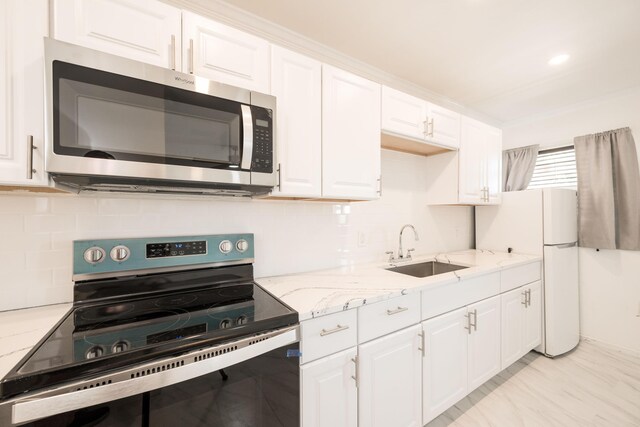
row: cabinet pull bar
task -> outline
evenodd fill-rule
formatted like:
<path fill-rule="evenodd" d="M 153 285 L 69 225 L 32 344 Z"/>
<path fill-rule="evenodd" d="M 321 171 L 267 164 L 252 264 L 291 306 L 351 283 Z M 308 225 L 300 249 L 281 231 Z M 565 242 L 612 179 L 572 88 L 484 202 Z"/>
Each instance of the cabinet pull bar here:
<path fill-rule="evenodd" d="M 406 307 L 402 307 L 398 306 L 397 308 L 393 310 L 387 309 L 387 315 L 394 315 L 408 310 L 410 308 Z"/>
<path fill-rule="evenodd" d="M 428 121 L 428 135 L 429 137 L 433 137 L 434 133 L 434 119 L 432 118 L 431 117 Z"/>
<path fill-rule="evenodd" d="M 425 335 L 424 330 L 417 335 L 420 337 L 421 341 L 421 346 L 417 349 L 422 353 L 422 357 L 425 357 Z"/>
<path fill-rule="evenodd" d="M 358 380 L 359 376 L 358 369 L 358 356 L 356 355 L 355 357 L 350 360 L 354 363 L 354 375 L 351 376 L 351 378 L 355 381 L 355 385 L 357 389 L 358 387 Z"/>
<path fill-rule="evenodd" d="M 423 132 L 422 132 L 425 137 L 429 136 L 428 135 L 428 118 L 427 116 L 427 120 L 423 121 Z"/>
<path fill-rule="evenodd" d="M 328 335 L 342 331 L 349 329 L 349 325 L 342 325 L 338 324 L 335 328 L 329 330 L 323 329 L 321 330 L 320 335 L 320 336 L 324 336 Z"/>
<path fill-rule="evenodd" d="M 527 292 L 528 291 L 524 290 L 520 293 L 524 296 L 524 301 L 521 301 L 521 304 L 525 306 L 525 309 L 527 306 L 527 301 L 528 303 L 527 296 Z"/>
<path fill-rule="evenodd" d="M 194 74 L 194 43 L 193 39 L 189 39 L 189 72 L 190 74 Z"/>
<path fill-rule="evenodd" d="M 377 192 L 381 197 L 382 195 L 382 175 L 380 175 L 377 181 L 378 181 L 379 185 L 379 190 Z"/>
<path fill-rule="evenodd" d="M 531 289 L 527 289 L 526 292 L 526 300 L 527 304 L 526 307 L 529 307 L 531 304 Z"/>
<path fill-rule="evenodd" d="M 473 322 L 471 326 L 473 326 L 474 331 L 477 331 L 477 309 L 474 309 L 472 313 L 473 315 Z"/>
<path fill-rule="evenodd" d="M 33 165 L 33 151 L 38 148 L 34 145 L 33 135 L 28 135 L 27 137 L 28 141 L 27 146 L 27 160 L 26 179 L 33 179 L 33 173 L 37 172 Z"/>
<path fill-rule="evenodd" d="M 279 162 L 277 170 L 277 187 L 278 191 L 282 191 L 281 184 L 281 165 Z"/>
<path fill-rule="evenodd" d="M 171 69 L 175 71 L 176 67 L 176 36 L 172 34 L 171 37 L 171 59 L 170 57 L 171 63 Z"/>

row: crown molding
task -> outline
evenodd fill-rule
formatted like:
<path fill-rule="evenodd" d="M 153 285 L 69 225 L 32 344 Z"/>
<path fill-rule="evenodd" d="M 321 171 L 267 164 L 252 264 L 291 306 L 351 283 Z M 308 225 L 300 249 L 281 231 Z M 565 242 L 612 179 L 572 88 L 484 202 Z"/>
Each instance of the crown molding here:
<path fill-rule="evenodd" d="M 179 8 L 193 12 L 265 39 L 270 42 L 313 58 L 322 62 L 342 69 L 379 83 L 410 94 L 494 126 L 501 127 L 503 123 L 495 118 L 472 109 L 447 97 L 432 91 L 347 55 L 339 51 L 245 10 L 220 0 L 160 0 L 166 3 Z"/>

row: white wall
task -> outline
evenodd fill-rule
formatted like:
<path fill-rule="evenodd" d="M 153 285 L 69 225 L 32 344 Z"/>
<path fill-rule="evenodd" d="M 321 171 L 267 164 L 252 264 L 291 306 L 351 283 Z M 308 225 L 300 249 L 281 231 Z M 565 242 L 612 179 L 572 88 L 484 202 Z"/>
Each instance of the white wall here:
<path fill-rule="evenodd" d="M 259 277 L 328 268 L 353 263 L 385 260 L 384 251 L 397 250 L 399 230 L 403 224 L 413 223 L 422 239 L 414 244 L 412 233 L 405 233 L 405 247 L 416 247 L 416 254 L 472 248 L 473 241 L 472 230 L 472 209 L 467 207 L 428 207 L 426 203 L 425 157 L 382 150 L 383 196 L 378 201 L 343 204 L 324 202 L 307 202 L 164 197 L 138 196 L 64 196 L 0 195 L 0 311 L 72 300 L 72 241 L 77 239 L 123 237 L 141 237 L 249 232 L 255 233 L 256 245 L 255 275 Z"/>
<path fill-rule="evenodd" d="M 640 352 L 640 252 L 607 250 L 602 250 L 598 252 L 594 249 L 580 248 L 581 327 L 583 336 Z M 640 153 L 640 88 L 588 103 L 568 111 L 507 127 L 503 129 L 503 142 L 505 149 L 538 143 L 543 147 L 552 147 L 572 144 L 573 137 L 628 126 L 632 129 L 638 150 Z M 640 211 L 637 218 L 640 222 Z"/>

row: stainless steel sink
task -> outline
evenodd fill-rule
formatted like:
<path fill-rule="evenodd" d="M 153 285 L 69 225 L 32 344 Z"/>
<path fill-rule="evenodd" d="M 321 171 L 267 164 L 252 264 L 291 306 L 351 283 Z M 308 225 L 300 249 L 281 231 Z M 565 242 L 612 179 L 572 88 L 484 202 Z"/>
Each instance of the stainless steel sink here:
<path fill-rule="evenodd" d="M 421 278 L 441 274 L 466 268 L 469 267 L 435 261 L 426 262 L 413 264 L 388 268 L 386 270 L 415 277 Z"/>

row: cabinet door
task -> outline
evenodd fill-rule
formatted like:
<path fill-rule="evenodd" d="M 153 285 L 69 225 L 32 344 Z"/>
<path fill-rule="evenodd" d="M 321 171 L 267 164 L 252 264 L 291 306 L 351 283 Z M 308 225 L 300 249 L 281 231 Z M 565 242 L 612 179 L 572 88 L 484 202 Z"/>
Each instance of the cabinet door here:
<path fill-rule="evenodd" d="M 264 93 L 269 93 L 270 45 L 266 40 L 260 38 L 190 12 L 185 11 L 183 15 L 183 45 L 184 71 L 193 74 L 223 83 Z"/>
<path fill-rule="evenodd" d="M 355 347 L 348 350 L 318 360 L 301 366 L 301 413 L 302 425 L 306 427 L 357 427 L 357 392 L 355 379 L 356 367 L 355 363 L 357 351 Z"/>
<path fill-rule="evenodd" d="M 128 58 L 159 66 L 177 70 L 181 70 L 181 10 L 156 0 L 54 0 L 53 23 L 54 37 L 60 40 Z"/>
<path fill-rule="evenodd" d="M 459 200 L 461 203 L 480 204 L 484 204 L 484 195 L 483 190 L 486 185 L 485 179 L 486 175 L 485 170 L 486 157 L 485 148 L 485 137 L 486 133 L 484 124 L 463 116 L 461 126 L 461 137 L 459 155 Z"/>
<path fill-rule="evenodd" d="M 468 314 L 475 325 L 469 335 L 468 362 L 468 375 L 469 393 L 501 371 L 501 318 L 500 314 L 501 306 L 500 296 L 496 296 L 467 307 Z"/>
<path fill-rule="evenodd" d="M 382 123 L 381 121 L 382 130 L 416 139 L 422 140 L 426 137 L 427 114 L 426 101 L 420 99 L 402 92 L 383 86 L 382 89 Z"/>
<path fill-rule="evenodd" d="M 542 297 L 541 282 L 539 281 L 525 287 L 529 293 L 529 303 L 525 310 L 524 323 L 524 351 L 527 352 L 541 344 L 542 335 Z"/>
<path fill-rule="evenodd" d="M 423 330 L 425 342 L 425 356 L 423 360 L 423 416 L 422 423 L 426 424 L 454 404 L 467 395 L 468 339 L 466 308 L 462 308 L 423 322 Z"/>
<path fill-rule="evenodd" d="M 44 185 L 47 181 L 43 160 L 44 144 L 44 85 L 43 81 L 44 55 L 43 37 L 48 36 L 48 0 L 2 0 L 0 4 L 0 182 L 21 185 Z M 31 142 L 36 149 L 31 150 Z"/>
<path fill-rule="evenodd" d="M 422 356 L 420 335 L 421 331 L 420 324 L 400 331 L 359 346 L 358 372 L 359 422 L 361 426 L 380 427 L 397 426 L 395 427 L 422 426 L 421 417 L 421 362 Z"/>
<path fill-rule="evenodd" d="M 429 103 L 428 108 L 427 117 L 430 122 L 427 140 L 436 144 L 454 148 L 460 148 L 461 121 L 461 115 L 458 113 L 439 106 L 434 104 Z"/>
<path fill-rule="evenodd" d="M 271 65 L 271 92 L 277 99 L 276 125 L 277 151 L 277 160 L 279 164 L 279 186 L 273 191 L 274 196 L 321 197 L 321 82 L 321 63 L 305 56 L 277 46 L 272 46 Z"/>
<path fill-rule="evenodd" d="M 375 199 L 379 196 L 380 175 L 380 85 L 368 80 L 336 68 L 323 65 L 322 146 L 323 197 L 343 199 Z"/>
<path fill-rule="evenodd" d="M 485 151 L 486 171 L 486 184 L 488 188 L 488 193 L 489 199 L 488 204 L 499 204 L 501 201 L 501 195 L 503 183 L 502 170 L 502 130 L 486 125 Z"/>
<path fill-rule="evenodd" d="M 525 288 L 521 287 L 505 293 L 501 295 L 501 302 L 502 306 L 501 315 L 502 320 L 501 337 L 502 369 L 506 368 L 519 359 L 525 354 L 523 333 L 524 329 L 524 307 L 526 295 Z"/>

